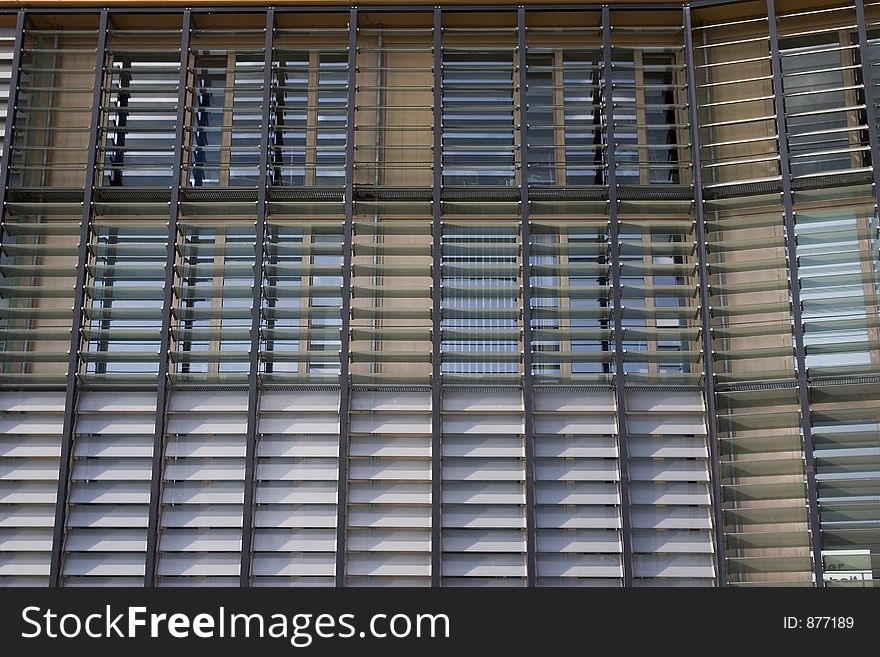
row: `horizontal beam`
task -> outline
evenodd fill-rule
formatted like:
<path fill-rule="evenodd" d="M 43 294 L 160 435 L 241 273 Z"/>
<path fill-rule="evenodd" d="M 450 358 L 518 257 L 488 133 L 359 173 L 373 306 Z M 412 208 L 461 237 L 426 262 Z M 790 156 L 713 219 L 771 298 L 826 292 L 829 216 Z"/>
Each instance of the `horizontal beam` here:
<path fill-rule="evenodd" d="M 536 0 L 520 4 L 501 2 L 465 0 L 448 0 L 439 4 L 434 0 L 398 0 L 364 0 L 346 3 L 315 0 L 280 0 L 273 2 L 266 0 L 214 0 L 208 5 L 192 6 L 192 0 L 117 0 L 113 2 L 98 0 L 48 0 L 12 1 L 0 1 L 0 13 L 12 13 L 22 8 L 35 12 L 46 10 L 55 14 L 92 13 L 106 7 L 111 13 L 179 12 L 188 7 L 195 14 L 223 11 L 251 11 L 273 7 L 276 14 L 306 12 L 348 12 L 351 7 L 358 7 L 373 12 L 391 12 L 430 11 L 435 6 L 441 6 L 448 11 L 517 11 L 520 6 L 525 6 L 527 11 L 532 8 L 543 11 L 558 10 L 589 10 L 600 11 L 604 5 L 600 3 L 584 3 L 575 1 L 555 0 L 544 2 Z M 685 3 L 677 2 L 642 0 L 620 0 L 606 5 L 615 10 L 680 10 Z M 691 6 L 732 3 L 738 0 L 696 0 Z"/>

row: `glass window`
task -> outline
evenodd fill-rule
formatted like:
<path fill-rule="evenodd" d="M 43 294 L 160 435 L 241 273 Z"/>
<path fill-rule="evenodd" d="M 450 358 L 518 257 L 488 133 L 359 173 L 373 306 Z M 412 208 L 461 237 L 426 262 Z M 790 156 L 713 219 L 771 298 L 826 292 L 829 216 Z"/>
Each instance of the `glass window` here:
<path fill-rule="evenodd" d="M 274 106 L 270 133 L 271 183 L 275 185 L 297 186 L 306 184 L 307 153 L 309 140 L 307 135 L 310 114 L 309 101 L 311 94 L 309 87 L 310 71 L 308 52 L 293 53 L 284 53 L 280 60 L 274 63 Z"/>
<path fill-rule="evenodd" d="M 259 160 L 260 124 L 262 119 L 263 77 L 263 56 L 257 53 L 231 53 L 212 51 L 200 51 L 196 54 L 194 69 L 193 106 L 190 126 L 191 136 L 189 171 L 189 183 L 193 186 L 256 186 L 259 181 Z"/>
<path fill-rule="evenodd" d="M 652 51 L 622 48 L 615 50 L 613 68 L 613 90 L 615 137 L 615 151 L 618 182 L 622 184 L 679 184 L 680 178 L 678 131 L 688 126 L 677 118 L 685 106 L 679 98 L 681 85 L 679 81 L 680 68 L 676 63 L 675 52 Z"/>
<path fill-rule="evenodd" d="M 514 135 L 513 56 L 511 52 L 473 51 L 467 52 L 445 52 L 443 59 L 443 182 L 447 185 L 511 186 L 515 184 Z"/>
<path fill-rule="evenodd" d="M 550 52 L 544 53 L 529 52 L 527 56 L 527 88 L 525 96 L 526 110 L 526 120 L 528 124 L 528 183 L 533 184 L 555 184 L 557 176 L 556 171 L 556 132 L 554 103 L 555 89 L 554 54 Z"/>
<path fill-rule="evenodd" d="M 679 183 L 679 161 L 677 145 L 676 93 L 675 64 L 673 55 L 668 53 L 650 53 L 644 52 L 642 58 L 644 85 L 645 129 L 650 183 Z"/>
<path fill-rule="evenodd" d="M 172 180 L 175 149 L 175 131 L 179 77 L 179 63 L 177 53 L 114 52 L 110 72 L 107 123 L 104 140 L 104 184 L 112 186 L 169 186 Z"/>
<path fill-rule="evenodd" d="M 443 235 L 443 278 L 442 323 L 444 338 L 442 344 L 444 374 L 518 374 L 520 354 L 518 334 L 519 296 L 517 252 L 518 230 L 510 225 L 488 225 L 446 224 Z"/>
<path fill-rule="evenodd" d="M 339 352 L 340 348 L 342 264 L 342 226 L 334 221 L 327 224 L 273 225 L 269 227 L 263 297 L 263 329 L 264 371 L 278 379 L 317 380 L 336 379 L 340 371 Z"/>
<path fill-rule="evenodd" d="M 842 57 L 849 57 L 848 48 L 841 48 L 835 34 L 824 34 L 815 36 L 794 37 L 780 40 L 780 52 L 790 159 L 792 175 L 797 176 L 844 172 L 862 165 L 861 152 L 867 152 L 867 132 L 858 117 L 855 93 L 847 80 L 850 75 Z"/>
<path fill-rule="evenodd" d="M 527 58 L 526 120 L 528 124 L 528 141 L 529 183 L 551 185 L 599 185 L 604 182 L 601 83 L 601 68 L 598 51 L 585 51 L 568 49 L 543 52 L 532 47 Z"/>
<path fill-rule="evenodd" d="M 176 335 L 178 339 L 175 359 L 178 363 L 178 373 L 186 375 L 214 375 L 226 373 L 245 373 L 249 370 L 247 353 L 250 343 L 250 306 L 252 302 L 253 266 L 253 227 L 242 224 L 212 228 L 201 225 L 182 225 L 181 230 L 179 277 L 176 289 L 179 307 L 174 314 L 179 320 Z"/>
<path fill-rule="evenodd" d="M 601 65 L 598 51 L 576 51 L 566 50 L 563 55 L 563 83 L 565 158 L 566 183 L 574 185 L 602 185 L 605 181 L 605 167 L 603 159 L 604 136 L 601 91 Z"/>
<path fill-rule="evenodd" d="M 274 64 L 275 89 L 270 131 L 271 183 L 277 186 L 323 185 L 340 187 L 344 185 L 347 130 L 347 105 L 348 55 L 344 52 L 304 52 L 284 52 Z"/>
<path fill-rule="evenodd" d="M 87 373 L 100 375 L 115 374 L 126 375 L 154 373 L 158 371 L 163 295 L 161 282 L 164 278 L 165 246 L 167 235 L 164 225 L 156 224 L 150 227 L 96 225 L 94 229 L 91 247 L 95 255 L 89 270 L 92 284 L 87 288 L 92 307 L 87 308 L 85 332 L 88 337 L 84 359 Z"/>

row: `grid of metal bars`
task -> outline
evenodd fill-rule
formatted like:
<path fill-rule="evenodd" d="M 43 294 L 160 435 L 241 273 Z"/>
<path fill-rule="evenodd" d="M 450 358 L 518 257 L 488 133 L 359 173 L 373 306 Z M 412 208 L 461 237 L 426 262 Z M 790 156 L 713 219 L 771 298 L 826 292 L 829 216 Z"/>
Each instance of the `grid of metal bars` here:
<path fill-rule="evenodd" d="M 777 138 L 767 153 L 725 162 L 714 157 L 715 149 L 724 149 L 725 140 L 713 138 L 725 121 L 704 121 L 706 113 L 720 114 L 725 102 L 707 96 L 727 81 L 715 82 L 709 77 L 716 65 L 707 54 L 696 66 L 694 57 L 695 48 L 703 48 L 704 52 L 710 52 L 705 42 L 696 41 L 695 10 L 706 11 L 718 2 L 695 2 L 680 11 L 669 32 L 678 35 L 683 30 L 680 46 L 684 52 L 687 77 L 679 82 L 688 95 L 685 132 L 689 134 L 690 144 L 677 144 L 675 148 L 692 151 L 692 173 L 686 162 L 681 162 L 681 180 L 677 179 L 665 195 L 651 189 L 628 188 L 617 179 L 617 157 L 621 152 L 614 131 L 622 125 L 615 118 L 612 96 L 615 42 L 612 37 L 612 16 L 615 12 L 637 8 L 630 6 L 602 7 L 601 82 L 605 95 L 605 111 L 597 133 L 605 140 L 604 184 L 566 189 L 564 185 L 556 185 L 560 194 L 555 198 L 539 185 L 529 186 L 530 128 L 524 122 L 525 93 L 531 82 L 528 76 L 529 55 L 542 49 L 527 45 L 526 32 L 532 12 L 545 11 L 546 7 L 536 9 L 517 8 L 512 29 L 516 34 L 515 60 L 510 62 L 512 96 L 519 103 L 520 128 L 515 139 L 519 189 L 515 196 L 493 185 L 477 185 L 474 190 L 443 184 L 441 150 L 442 122 L 437 98 L 441 98 L 442 68 L 445 64 L 442 38 L 443 20 L 447 10 L 437 8 L 430 12 L 417 7 L 411 9 L 429 14 L 432 23 L 433 93 L 436 101 L 433 121 L 433 184 L 422 202 L 431 201 L 433 242 L 431 383 L 431 429 L 432 463 L 431 469 L 431 581 L 434 586 L 444 582 L 444 557 L 441 504 L 443 463 L 439 452 L 444 448 L 443 325 L 440 321 L 444 254 L 440 253 L 441 235 L 447 230 L 448 214 L 475 214 L 474 208 L 497 206 L 490 209 L 499 214 L 517 214 L 521 223 L 519 274 L 521 282 L 516 303 L 521 304 L 521 361 L 516 366 L 521 397 L 524 472 L 523 522 L 525 529 L 523 583 L 533 587 L 542 578 L 536 525 L 539 522 L 536 507 L 540 503 L 535 494 L 535 463 L 536 432 L 534 375 L 538 368 L 535 332 L 541 325 L 532 317 L 534 274 L 530 271 L 534 259 L 530 248 L 537 243 L 530 230 L 534 221 L 531 210 L 542 203 L 568 201 L 582 203 L 586 209 L 590 203 L 607 204 L 610 280 L 609 279 L 613 376 L 609 390 L 615 398 L 622 584 L 634 585 L 632 521 L 633 503 L 630 501 L 629 446 L 634 440 L 628 423 L 636 423 L 638 408 L 635 411 L 626 408 L 631 395 L 641 392 L 641 388 L 628 381 L 643 383 L 647 380 L 651 395 L 663 390 L 661 381 L 627 376 L 623 282 L 621 281 L 622 244 L 621 221 L 617 212 L 624 198 L 637 204 L 656 200 L 672 203 L 695 203 L 695 229 L 700 301 L 694 305 L 700 321 L 704 392 L 707 403 L 702 413 L 706 416 L 713 516 L 711 525 L 715 554 L 726 558 L 717 558 L 713 578 L 722 586 L 729 581 L 726 557 L 736 564 L 736 575 L 731 581 L 740 584 L 775 582 L 774 579 L 749 578 L 749 572 L 760 572 L 763 556 L 752 557 L 748 550 L 766 545 L 740 529 L 741 522 L 763 522 L 760 507 L 739 507 L 738 502 L 724 512 L 726 496 L 747 494 L 738 473 L 776 473 L 739 453 L 725 468 L 718 467 L 725 454 L 717 454 L 719 426 L 738 449 L 751 450 L 748 432 L 734 435 L 732 428 L 741 420 L 735 402 L 724 418 L 716 418 L 716 382 L 721 384 L 719 400 L 745 400 L 750 386 L 762 386 L 784 396 L 783 391 L 793 389 L 797 398 L 806 533 L 809 542 L 809 579 L 814 585 L 825 585 L 827 570 L 823 566 L 825 545 L 821 542 L 825 526 L 833 528 L 833 521 L 821 515 L 812 430 L 819 396 L 809 368 L 810 347 L 806 344 L 801 298 L 802 273 L 798 268 L 798 227 L 796 204 L 809 202 L 809 192 L 826 188 L 860 188 L 874 184 L 874 200 L 876 201 L 876 168 L 853 167 L 852 173 L 822 169 L 807 182 L 792 174 L 790 149 L 793 122 L 799 117 L 785 107 L 783 56 L 781 53 L 775 0 L 769 0 L 763 18 L 745 18 L 744 21 L 767 21 L 768 33 L 756 38 L 769 44 L 769 69 L 753 77 L 772 85 L 766 98 L 751 98 L 750 101 L 773 103 Z M 317 188 L 298 197 L 300 190 L 271 190 L 269 172 L 273 95 L 273 35 L 277 15 L 302 11 L 326 11 L 308 8 L 269 10 L 266 15 L 263 95 L 259 122 L 259 183 L 251 201 L 252 190 L 221 190 L 215 198 L 183 183 L 184 157 L 198 148 L 198 130 L 194 129 L 188 146 L 184 142 L 189 67 L 191 20 L 209 8 L 184 11 L 172 185 L 169 201 L 168 241 L 166 245 L 165 286 L 163 290 L 161 344 L 158 356 L 157 401 L 144 581 L 148 585 L 157 583 L 163 469 L 166 464 L 165 437 L 168 430 L 168 395 L 176 394 L 170 353 L 179 211 L 188 202 L 195 208 L 202 201 L 256 202 L 255 265 L 250 318 L 246 385 L 248 400 L 245 442 L 244 495 L 239 569 L 237 570 L 241 585 L 249 585 L 254 581 L 250 572 L 255 496 L 258 435 L 260 428 L 260 335 L 267 212 L 271 203 L 293 203 L 300 199 L 319 202 L 325 198 L 341 200 L 345 215 L 342 227 L 341 344 L 339 353 L 339 448 L 337 453 L 337 489 L 334 576 L 336 586 L 346 585 L 346 527 L 348 522 L 349 398 L 354 388 L 349 376 L 351 329 L 351 259 L 353 250 L 353 219 L 357 200 L 385 194 L 388 199 L 400 201 L 418 197 L 396 189 L 369 189 L 356 183 L 355 116 L 358 41 L 357 30 L 359 9 L 349 11 L 346 74 L 348 83 L 345 152 L 346 169 L 343 189 Z M 726 312 L 748 312 L 725 300 L 725 295 L 746 292 L 733 286 L 722 292 L 708 293 L 711 278 L 736 269 L 707 249 L 704 212 L 718 212 L 731 199 L 755 197 L 754 207 L 762 208 L 762 197 L 781 193 L 783 222 L 779 225 L 788 282 L 786 290 L 768 285 L 748 293 L 783 292 L 791 299 L 791 354 L 786 353 L 786 347 L 753 353 L 729 346 L 716 356 L 712 336 L 716 330 L 715 344 L 749 335 L 745 325 L 732 325 L 724 319 Z M 98 14 L 95 50 L 97 56 L 89 126 L 87 160 L 83 164 L 81 219 L 67 374 L 48 383 L 64 390 L 64 415 L 59 438 L 60 457 L 48 583 L 58 585 L 63 583 L 67 518 L 70 508 L 70 484 L 77 435 L 78 396 L 82 390 L 101 390 L 101 380 L 82 376 L 84 310 L 90 277 L 90 241 L 96 203 L 112 204 L 123 199 L 137 202 L 137 192 L 126 196 L 101 186 L 96 177 L 105 96 L 108 44 L 114 14 L 122 16 L 127 10 L 104 10 Z M 51 203 L 52 184 L 41 186 L 23 177 L 29 166 L 25 154 L 34 147 L 19 140 L 29 129 L 21 124 L 21 112 L 16 101 L 17 84 L 12 85 L 1 171 L 4 178 L 3 247 L 8 257 L 16 257 L 8 225 L 11 210 L 36 203 Z M 749 376 L 748 371 L 738 371 L 732 364 L 737 358 L 792 358 L 792 381 Z M 716 176 L 719 166 L 750 166 L 761 161 L 771 162 L 767 176 L 746 178 L 735 174 L 731 179 Z M 20 49 L 32 14 L 35 18 L 40 12 L 26 10 L 17 11 L 16 44 L 13 59 L 13 82 L 20 76 Z M 856 145 L 849 152 L 876 152 L 877 130 L 874 99 L 871 95 L 864 102 L 869 144 Z M 856 0 L 857 31 L 851 36 L 867 60 L 866 8 L 862 0 Z M 797 572 L 801 558 L 793 555 L 789 563 L 778 560 L 766 566 L 766 573 Z M 12 390 L 28 383 L 24 371 L 5 370 L 4 384 Z M 872 385 L 871 372 L 837 382 L 844 387 Z M 491 350 L 475 358 L 499 358 L 499 363 L 507 362 L 502 352 Z M 393 376 L 374 390 L 379 392 L 395 392 Z M 228 384 L 218 378 L 215 390 L 235 391 L 233 376 Z M 755 214 L 754 225 L 760 227 L 771 225 L 763 214 Z M 235 145 L 223 142 L 218 153 L 234 153 Z M 401 8 L 368 8 L 378 15 L 386 11 L 404 12 Z M 404 393 L 417 392 L 415 387 L 397 383 L 397 388 Z M 564 6 L 568 11 L 595 11 L 596 8 Z M 96 13 L 88 10 L 60 9 L 57 13 Z M 650 5 L 642 9 L 671 10 L 671 6 Z M 484 7 L 486 11 L 510 11 L 511 7 Z M 227 166 L 232 177 L 235 165 L 231 154 Z M 652 126 L 643 126 L 637 122 L 647 119 L 637 117 L 635 122 L 647 132 Z M 779 537 L 794 545 L 801 539 Z M 645 84 L 636 79 L 634 94 Z M 224 120 L 222 131 L 235 130 Z M 651 211 L 644 211 L 646 222 L 652 221 Z M 729 44 L 710 44 L 716 50 Z M 731 542 L 724 539 L 730 533 L 736 535 Z M 484 247 L 496 238 L 484 238 Z M 864 82 L 864 93 L 873 93 Z M 235 92 L 227 89 L 227 101 Z M 518 581 L 518 575 L 502 575 Z M 11 417 L 18 411 L 6 409 Z M 790 515 L 795 524 L 799 514 Z M 460 385 L 462 372 L 456 371 Z M 778 174 L 771 163 L 778 163 Z M 708 157 L 701 159 L 702 148 Z M 222 372 L 222 357 L 217 367 Z M 686 181 L 692 179 L 695 190 Z M 772 487 L 773 482 L 760 483 Z M 651 64 L 642 64 L 647 71 Z M 869 257 L 876 262 L 876 253 Z"/>

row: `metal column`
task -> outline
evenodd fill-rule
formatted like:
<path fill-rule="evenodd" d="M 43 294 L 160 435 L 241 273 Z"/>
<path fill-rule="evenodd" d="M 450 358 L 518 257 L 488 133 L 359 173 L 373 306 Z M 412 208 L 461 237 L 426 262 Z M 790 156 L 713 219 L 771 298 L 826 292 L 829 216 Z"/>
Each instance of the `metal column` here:
<path fill-rule="evenodd" d="M 713 513 L 714 538 L 716 558 L 716 581 L 719 586 L 727 586 L 725 535 L 724 529 L 723 499 L 720 481 L 720 460 L 717 428 L 713 352 L 712 345 L 707 250 L 703 201 L 701 160 L 693 47 L 691 8 L 686 5 L 683 9 L 688 116 L 690 131 L 695 222 L 695 237 L 697 248 L 698 281 L 700 297 L 701 331 L 704 371 L 704 388 L 708 437 L 708 450 L 710 462 L 710 494 Z"/>
<path fill-rule="evenodd" d="M 346 143 L 346 164 L 345 175 L 343 255 L 341 292 L 342 296 L 341 318 L 340 379 L 338 478 L 336 544 L 336 567 L 335 578 L 337 587 L 344 586 L 345 575 L 347 486 L 348 470 L 350 388 L 349 373 L 351 301 L 351 276 L 353 223 L 354 155 L 357 43 L 357 8 L 352 8 L 349 15 L 348 73 Z"/>
<path fill-rule="evenodd" d="M 161 502 L 166 419 L 168 400 L 173 292 L 180 194 L 184 150 L 182 146 L 186 108 L 186 94 L 188 78 L 189 46 L 191 27 L 191 11 L 186 9 L 183 16 L 175 137 L 176 152 L 171 187 L 165 268 L 165 272 L 158 382 L 149 511 L 148 519 L 147 548 L 144 585 L 155 586 Z"/>
<path fill-rule="evenodd" d="M 435 7 L 433 17 L 433 98 L 434 102 L 433 137 L 432 242 L 432 367 L 431 380 L 432 402 L 432 438 L 431 449 L 432 469 L 431 502 L 432 506 L 431 525 L 431 586 L 436 587 L 442 584 L 442 431 L 442 365 L 441 361 L 442 321 L 442 234 L 441 211 L 442 165 L 442 15 L 440 7 Z"/>
<path fill-rule="evenodd" d="M 17 14 L 13 53 L 9 86 L 9 93 L 2 153 L 0 157 L 0 244 L 1 246 L 4 233 L 3 227 L 6 219 L 6 202 L 9 185 L 9 174 L 13 145 L 15 136 L 14 132 L 17 113 L 21 66 L 21 53 L 23 46 L 24 30 L 26 11 L 22 8 Z"/>
<path fill-rule="evenodd" d="M 606 156 L 610 242 L 614 356 L 614 392 L 617 410 L 618 438 L 618 454 L 620 474 L 620 498 L 623 580 L 624 586 L 631 586 L 633 578 L 628 461 L 625 390 L 624 386 L 625 374 L 623 357 L 622 314 L 620 271 L 620 248 L 616 175 L 615 130 L 612 73 L 612 54 L 610 12 L 608 5 L 603 5 L 602 11 L 603 67 L 603 81 L 604 87 L 603 102 L 606 114 Z"/>
<path fill-rule="evenodd" d="M 240 573 L 240 587 L 250 586 L 255 490 L 255 467 L 258 436 L 260 388 L 259 384 L 261 315 L 264 261 L 266 235 L 265 231 L 269 161 L 269 145 L 272 93 L 272 73 L 274 29 L 274 8 L 269 8 L 266 16 L 263 91 L 259 164 L 259 185 L 256 213 L 254 274 L 252 292 L 248 388 L 248 408 L 242 529 Z"/>
<path fill-rule="evenodd" d="M 0 200 L 0 222 L 5 221 L 6 209 L 6 198 L 9 182 L 9 166 L 11 159 L 12 146 L 14 139 L 14 130 L 17 112 L 19 87 L 20 83 L 21 53 L 23 46 L 23 38 L 25 19 L 25 10 L 21 9 L 17 13 L 15 38 L 9 86 L 9 95 L 2 155 L 0 159 Z M 2 239 L 2 231 L 0 231 L 0 239 Z"/>
<path fill-rule="evenodd" d="M 89 149 L 85 173 L 83 202 L 71 332 L 59 469 L 59 474 L 55 512 L 49 582 L 49 586 L 59 586 L 61 582 L 62 559 L 67 510 L 67 503 L 76 418 L 75 408 L 78 394 L 78 376 L 82 338 L 83 305 L 85 301 L 85 287 L 87 276 L 88 248 L 91 225 L 91 214 L 94 189 L 105 70 L 105 60 L 108 25 L 108 12 L 105 8 L 100 13 L 96 54 L 94 82 L 88 142 Z"/>
<path fill-rule="evenodd" d="M 524 420 L 526 529 L 526 560 L 527 584 L 530 588 L 537 585 L 535 465 L 535 434 L 532 362 L 531 297 L 530 245 L 528 163 L 528 129 L 526 96 L 528 87 L 527 78 L 525 7 L 518 8 L 517 42 L 519 81 L 520 159 L 520 188 L 522 284 L 523 354 L 523 398 Z"/>
<path fill-rule="evenodd" d="M 819 514 L 808 384 L 805 356 L 804 336 L 797 256 L 797 244 L 792 199 L 792 187 L 780 57 L 775 0 L 767 0 L 771 62 L 773 81 L 774 105 L 778 138 L 786 246 L 790 287 L 792 322 L 803 445 L 811 552 L 813 559 L 813 572 L 816 587 L 824 587 Z"/>

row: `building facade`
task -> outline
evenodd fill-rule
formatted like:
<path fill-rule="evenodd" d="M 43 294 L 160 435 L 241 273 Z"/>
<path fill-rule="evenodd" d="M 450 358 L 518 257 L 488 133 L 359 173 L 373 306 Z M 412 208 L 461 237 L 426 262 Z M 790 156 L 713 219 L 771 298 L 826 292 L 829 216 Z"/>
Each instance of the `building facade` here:
<path fill-rule="evenodd" d="M 48 3 L 0 9 L 4 120 L 0 233 L 0 585 L 455 586 L 870 586 L 880 578 L 880 330 L 878 271 L 880 4 L 860 0 L 697 2 L 594 5 L 340 5 L 324 2 L 194 6 L 119 2 L 110 7 Z"/>

